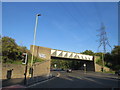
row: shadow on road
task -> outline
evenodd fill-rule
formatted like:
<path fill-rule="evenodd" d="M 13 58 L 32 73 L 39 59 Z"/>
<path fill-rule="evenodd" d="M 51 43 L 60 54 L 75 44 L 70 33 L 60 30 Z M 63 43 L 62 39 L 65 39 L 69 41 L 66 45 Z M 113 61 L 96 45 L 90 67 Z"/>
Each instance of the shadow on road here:
<path fill-rule="evenodd" d="M 2 80 L 2 87 L 4 87 L 12 85 L 19 84 L 24 85 L 24 78 L 13 78 L 15 79 L 10 79 Z"/>
<path fill-rule="evenodd" d="M 60 77 L 56 77 L 55 79 L 48 81 L 44 83 L 38 84 L 34 86 L 30 87 L 33 88 L 102 88 L 102 90 L 108 90 L 113 87 L 116 88 L 118 88 L 116 79 L 114 78 L 110 78 L 106 77 L 108 78 L 98 77 L 90 76 L 86 74 L 87 75 L 83 75 L 82 73 L 82 76 L 80 75 L 75 76 L 74 73 L 70 73 L 62 72 L 61 70 L 61 74 Z"/>
<path fill-rule="evenodd" d="M 10 78 L 12 79 L 8 79 L 2 80 L 2 87 L 4 87 L 18 84 L 23 85 L 24 85 L 24 78 Z M 26 86 L 39 82 L 49 79 L 55 76 L 49 76 L 45 75 L 43 76 L 38 76 L 30 78 L 27 78 L 26 83 L 26 85 L 24 86 Z"/>

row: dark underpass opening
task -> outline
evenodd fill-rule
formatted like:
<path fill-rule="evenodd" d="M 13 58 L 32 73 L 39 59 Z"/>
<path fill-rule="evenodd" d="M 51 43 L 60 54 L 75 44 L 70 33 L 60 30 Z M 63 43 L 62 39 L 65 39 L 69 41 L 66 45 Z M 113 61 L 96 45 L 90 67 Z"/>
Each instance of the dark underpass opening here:
<path fill-rule="evenodd" d="M 94 61 L 83 60 L 77 59 L 70 59 L 68 58 L 54 57 L 52 55 L 51 60 L 51 69 L 66 69 L 79 70 L 84 70 L 86 67 L 86 71 L 95 71 Z"/>

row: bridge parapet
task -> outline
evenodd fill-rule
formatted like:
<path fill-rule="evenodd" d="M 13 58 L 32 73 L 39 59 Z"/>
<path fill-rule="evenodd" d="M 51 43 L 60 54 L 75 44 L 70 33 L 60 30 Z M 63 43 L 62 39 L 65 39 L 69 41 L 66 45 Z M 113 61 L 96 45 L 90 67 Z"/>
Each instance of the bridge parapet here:
<path fill-rule="evenodd" d="M 83 54 L 71 52 L 59 50 L 53 49 L 51 49 L 51 56 L 65 58 L 75 59 L 86 60 L 93 61 L 93 56 Z"/>

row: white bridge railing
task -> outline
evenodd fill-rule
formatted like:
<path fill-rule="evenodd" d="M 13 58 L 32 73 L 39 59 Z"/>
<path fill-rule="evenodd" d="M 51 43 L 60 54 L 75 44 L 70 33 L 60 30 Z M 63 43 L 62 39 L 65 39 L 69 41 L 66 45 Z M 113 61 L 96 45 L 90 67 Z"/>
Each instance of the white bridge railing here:
<path fill-rule="evenodd" d="M 51 56 L 65 58 L 76 59 L 87 60 L 92 61 L 93 60 L 93 56 L 87 55 L 82 54 L 78 53 L 71 52 L 59 50 L 53 49 L 51 49 Z"/>

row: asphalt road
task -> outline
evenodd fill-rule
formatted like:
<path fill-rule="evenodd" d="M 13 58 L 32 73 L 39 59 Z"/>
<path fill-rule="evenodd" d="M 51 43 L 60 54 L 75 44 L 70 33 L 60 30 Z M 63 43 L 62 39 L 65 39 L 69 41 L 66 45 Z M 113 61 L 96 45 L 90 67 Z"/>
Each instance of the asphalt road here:
<path fill-rule="evenodd" d="M 59 77 L 56 77 L 43 83 L 39 83 L 41 84 L 37 83 L 37 84 L 30 87 L 28 88 L 116 88 L 120 87 L 120 79 L 119 81 L 118 76 L 110 74 L 97 73 L 93 72 L 88 72 L 85 74 L 84 72 L 80 71 L 73 71 L 72 73 L 68 73 L 65 71 L 54 71 L 51 73 L 59 73 Z"/>

